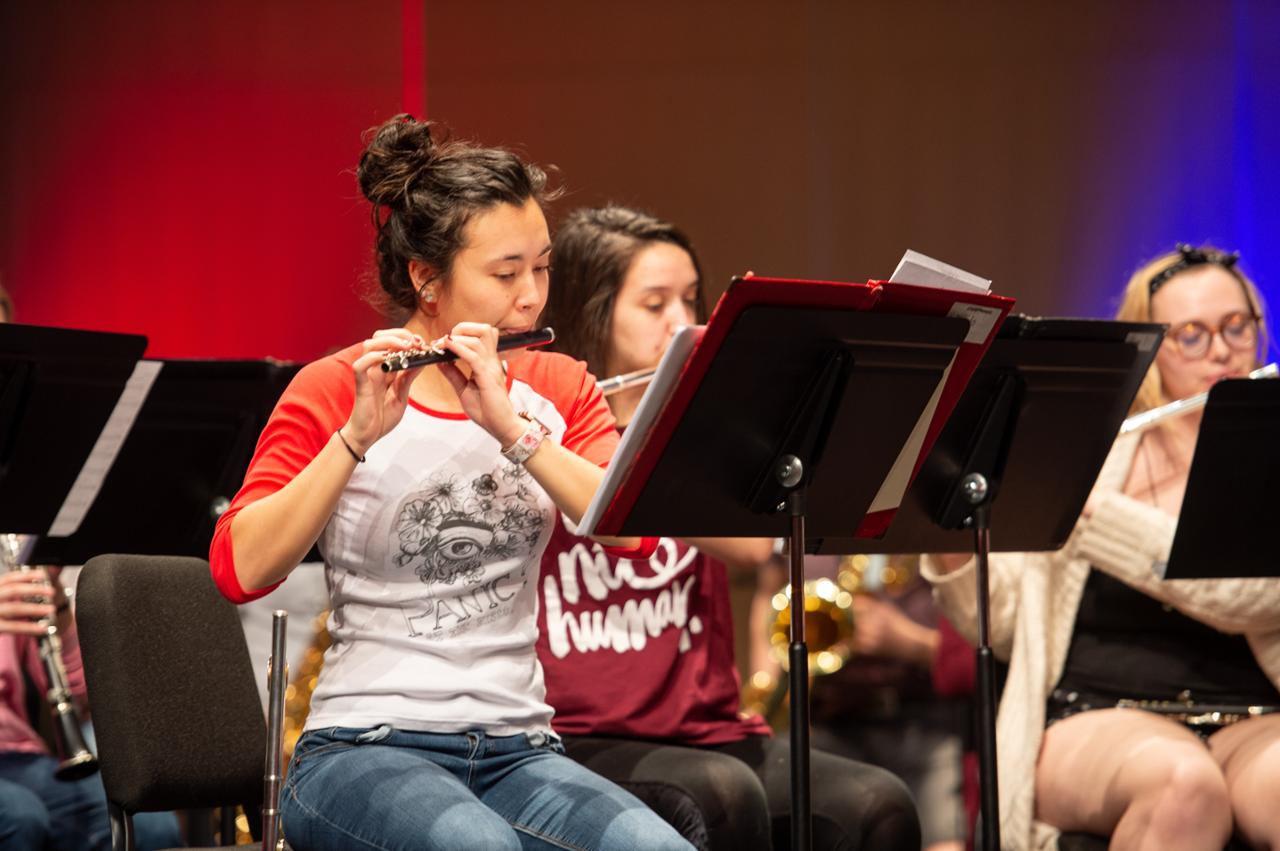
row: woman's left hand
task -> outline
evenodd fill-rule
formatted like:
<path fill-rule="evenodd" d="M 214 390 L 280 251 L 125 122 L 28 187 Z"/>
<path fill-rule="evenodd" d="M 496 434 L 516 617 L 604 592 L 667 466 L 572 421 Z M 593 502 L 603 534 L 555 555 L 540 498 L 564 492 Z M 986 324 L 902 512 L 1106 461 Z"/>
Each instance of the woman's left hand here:
<path fill-rule="evenodd" d="M 462 322 L 455 325 L 449 336 L 439 341 L 440 345 L 456 354 L 459 361 L 466 364 L 469 369 L 469 376 L 454 363 L 440 363 L 440 370 L 456 392 L 463 410 L 469 418 L 494 437 L 503 448 L 514 444 L 525 431 L 526 423 L 517 414 L 509 398 L 505 370 L 497 350 L 498 330 L 492 326 L 480 323 Z"/>

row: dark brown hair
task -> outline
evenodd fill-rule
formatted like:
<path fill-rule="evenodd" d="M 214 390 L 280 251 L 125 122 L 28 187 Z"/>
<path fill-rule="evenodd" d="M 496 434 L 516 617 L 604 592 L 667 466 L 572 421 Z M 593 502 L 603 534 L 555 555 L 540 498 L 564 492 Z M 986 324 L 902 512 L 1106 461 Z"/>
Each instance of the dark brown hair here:
<path fill-rule="evenodd" d="M 654 242 L 665 242 L 678 246 L 689 254 L 697 274 L 697 301 L 695 311 L 697 321 L 705 322 L 706 314 L 702 269 L 696 252 L 686 234 L 674 225 L 638 210 L 617 206 L 573 210 L 558 229 L 553 241 L 552 270 L 548 300 L 542 316 L 542 324 L 554 327 L 557 339 L 551 348 L 585 361 L 592 374 L 603 378 L 604 360 L 610 338 L 612 314 L 618 291 L 637 253 Z"/>
<path fill-rule="evenodd" d="M 376 232 L 375 245 L 381 295 L 378 306 L 391 316 L 410 314 L 416 309 L 417 295 L 408 271 L 409 260 L 417 260 L 431 266 L 439 277 L 447 279 L 457 253 L 463 246 L 463 230 L 475 215 L 505 202 L 520 207 L 532 198 L 542 205 L 558 194 L 547 190 L 547 173 L 505 149 L 485 148 L 451 138 L 436 125 L 401 114 L 371 130 L 356 173 L 361 192 L 373 204 L 372 217 Z"/>

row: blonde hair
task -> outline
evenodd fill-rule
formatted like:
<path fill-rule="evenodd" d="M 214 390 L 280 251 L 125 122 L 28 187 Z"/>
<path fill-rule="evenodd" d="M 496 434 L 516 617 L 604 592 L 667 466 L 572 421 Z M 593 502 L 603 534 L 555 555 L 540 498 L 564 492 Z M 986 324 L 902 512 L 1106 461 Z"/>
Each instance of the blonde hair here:
<path fill-rule="evenodd" d="M 1124 289 L 1115 318 L 1122 321 L 1151 322 L 1152 279 L 1184 261 L 1183 251 L 1173 251 L 1161 255 L 1145 263 L 1134 272 Z M 1219 263 L 1218 258 L 1226 260 L 1232 256 L 1208 244 L 1195 249 L 1212 258 L 1208 263 L 1197 263 L 1169 274 L 1164 281 L 1182 274 L 1188 269 L 1195 269 L 1205 265 L 1215 265 L 1225 270 L 1240 282 L 1247 302 L 1257 320 L 1259 330 L 1255 366 L 1261 366 L 1263 353 L 1267 350 L 1269 342 L 1264 301 L 1256 285 L 1231 262 Z M 1151 409 L 1172 401 L 1165 393 L 1158 365 L 1153 363 L 1143 381 L 1131 407 L 1130 414 Z"/>

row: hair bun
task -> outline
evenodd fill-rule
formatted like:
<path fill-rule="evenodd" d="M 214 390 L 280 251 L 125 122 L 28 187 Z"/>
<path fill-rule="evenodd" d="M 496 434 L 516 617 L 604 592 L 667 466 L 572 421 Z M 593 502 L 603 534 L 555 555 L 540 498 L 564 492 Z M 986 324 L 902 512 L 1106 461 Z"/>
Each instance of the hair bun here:
<path fill-rule="evenodd" d="M 417 176 L 432 160 L 435 146 L 431 122 L 419 122 L 407 113 L 397 115 L 371 131 L 367 145 L 361 156 L 357 170 L 357 181 L 363 195 L 376 206 L 401 206 Z"/>

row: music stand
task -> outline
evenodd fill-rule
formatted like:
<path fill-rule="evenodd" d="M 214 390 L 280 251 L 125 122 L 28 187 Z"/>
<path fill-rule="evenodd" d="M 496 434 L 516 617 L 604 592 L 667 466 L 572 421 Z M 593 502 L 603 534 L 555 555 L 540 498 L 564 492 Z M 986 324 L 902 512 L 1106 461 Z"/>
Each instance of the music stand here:
<path fill-rule="evenodd" d="M 736 279 L 727 291 L 664 410 L 647 434 L 618 492 L 596 496 L 609 504 L 590 534 L 747 537 L 776 536 L 790 539 L 792 611 L 790 658 L 791 718 L 792 848 L 810 847 L 807 648 L 804 641 L 803 558 L 812 528 L 820 538 L 855 532 L 970 331 L 970 322 L 954 316 L 899 313 L 873 313 L 876 287 Z M 995 296 L 967 296 L 990 306 L 1002 318 L 1011 302 Z M 963 382 L 968 370 L 952 370 L 951 380 Z M 745 305 L 735 300 L 744 293 L 752 294 Z"/>
<path fill-rule="evenodd" d="M 0 323 L 0 527 L 6 532 L 44 536 L 50 531 L 113 414 L 148 342 L 144 336 Z"/>
<path fill-rule="evenodd" d="M 157 378 L 95 501 L 75 534 L 65 537 L 43 537 L 36 546 L 35 559 L 42 564 L 82 564 L 98 554 L 120 552 L 149 555 L 177 555 L 207 558 L 214 524 L 239 487 L 267 417 L 299 365 L 264 361 L 164 360 Z"/>
<path fill-rule="evenodd" d="M 1164 579 L 1226 578 L 1262 578 L 1277 576 L 1274 553 L 1262 540 L 1275 521 L 1278 506 L 1274 484 L 1280 476 L 1280 379 L 1224 380 L 1211 388 L 1202 420 L 1171 550 L 1163 575 Z"/>
<path fill-rule="evenodd" d="M 907 494 L 887 533 L 880 539 L 824 540 L 823 553 L 863 553 L 976 552 L 978 606 L 977 701 L 983 849 L 999 849 L 998 787 L 996 771 L 994 658 L 989 641 L 988 554 L 993 551 L 1044 551 L 1060 549 L 1070 535 L 1133 398 L 1157 352 L 1164 328 L 1155 324 L 1013 316 L 1007 320 L 974 375 Z M 998 500 L 1000 512 L 992 516 L 991 507 Z"/>

